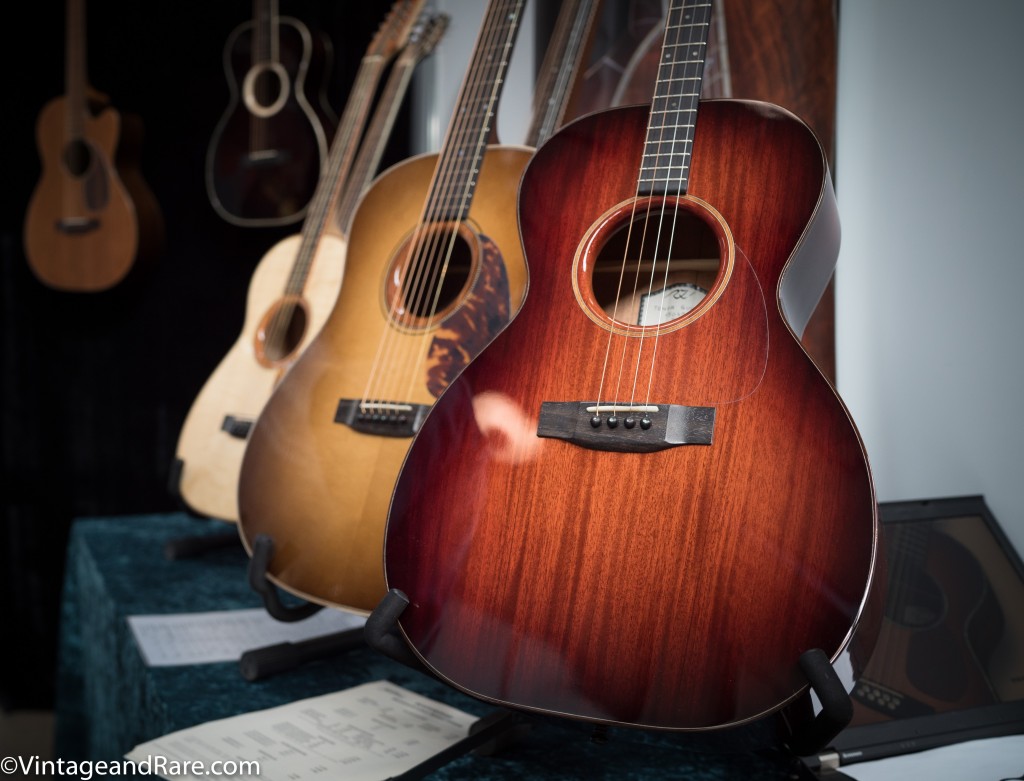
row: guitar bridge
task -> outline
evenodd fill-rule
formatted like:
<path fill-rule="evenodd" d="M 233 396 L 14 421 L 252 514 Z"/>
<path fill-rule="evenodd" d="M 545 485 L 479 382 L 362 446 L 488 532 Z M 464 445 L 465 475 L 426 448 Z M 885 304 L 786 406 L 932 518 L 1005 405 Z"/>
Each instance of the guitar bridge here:
<path fill-rule="evenodd" d="M 716 408 L 676 405 L 643 405 L 609 402 L 598 404 L 594 402 L 542 402 L 537 433 L 539 437 L 562 439 L 590 449 L 623 452 L 654 452 L 683 445 L 701 444 L 709 446 L 712 442 Z"/>
<path fill-rule="evenodd" d="M 56 226 L 57 231 L 66 235 L 82 235 L 98 229 L 100 224 L 98 219 L 85 217 L 67 217 L 57 221 Z"/>
<path fill-rule="evenodd" d="M 347 399 L 340 399 L 333 422 L 346 425 L 356 431 L 379 436 L 400 437 L 411 437 L 415 435 L 430 409 L 429 405 L 398 402 L 366 401 Z"/>

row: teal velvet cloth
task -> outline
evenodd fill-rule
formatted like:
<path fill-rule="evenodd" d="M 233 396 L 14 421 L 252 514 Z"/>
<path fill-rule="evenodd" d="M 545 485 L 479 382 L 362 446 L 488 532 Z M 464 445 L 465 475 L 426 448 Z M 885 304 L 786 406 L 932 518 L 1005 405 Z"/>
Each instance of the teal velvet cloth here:
<path fill-rule="evenodd" d="M 134 614 L 170 613 L 262 607 L 261 599 L 249 588 L 246 575 L 249 560 L 239 542 L 192 558 L 173 561 L 163 558 L 164 544 L 184 536 L 233 534 L 233 527 L 217 522 L 198 521 L 184 514 L 160 515 L 81 519 L 74 523 L 70 536 L 62 608 L 58 674 L 56 756 L 66 760 L 118 759 L 139 743 L 196 724 L 343 689 L 382 678 L 476 715 L 492 713 L 494 707 L 473 699 L 428 676 L 365 647 L 254 682 L 243 679 L 237 663 L 146 668 L 124 617 Z M 780 752 L 724 749 L 705 737 L 615 728 L 595 731 L 593 726 L 569 720 L 529 717 L 529 730 L 511 745 L 491 756 L 465 755 L 445 765 L 428 777 L 440 781 L 506 779 L 693 779 L 697 781 L 756 778 L 763 781 L 799 778 L 806 771 Z"/>

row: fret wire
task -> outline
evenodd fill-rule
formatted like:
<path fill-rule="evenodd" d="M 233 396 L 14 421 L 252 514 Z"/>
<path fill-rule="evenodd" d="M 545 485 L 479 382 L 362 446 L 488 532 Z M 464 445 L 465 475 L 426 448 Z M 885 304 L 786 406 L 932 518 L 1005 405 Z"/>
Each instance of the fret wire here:
<path fill-rule="evenodd" d="M 641 161 L 640 181 L 654 189 L 661 189 L 659 185 L 675 183 L 685 192 L 698 103 L 707 49 L 706 34 L 711 22 L 711 3 L 699 3 L 672 9 L 666 22 L 661 61 L 656 76 L 644 150 Z"/>

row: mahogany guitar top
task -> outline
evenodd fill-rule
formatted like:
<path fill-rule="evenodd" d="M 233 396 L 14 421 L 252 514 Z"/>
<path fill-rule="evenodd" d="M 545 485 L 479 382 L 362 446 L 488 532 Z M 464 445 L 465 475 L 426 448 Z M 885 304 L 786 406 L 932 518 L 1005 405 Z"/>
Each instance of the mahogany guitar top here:
<path fill-rule="evenodd" d="M 519 196 L 520 226 L 530 273 L 529 294 L 518 316 L 438 399 L 409 452 L 395 489 L 385 536 L 385 583 L 410 599 L 399 625 L 412 648 L 434 674 L 476 697 L 514 707 L 601 722 L 677 730 L 702 730 L 742 724 L 778 710 L 807 690 L 796 663 L 802 652 L 819 647 L 833 659 L 845 648 L 860 620 L 875 573 L 878 528 L 873 488 L 863 446 L 843 403 L 800 346 L 780 310 L 780 284 L 795 285 L 813 264 L 834 264 L 838 243 L 835 205 L 821 148 L 806 127 L 785 110 L 752 101 L 701 102 L 688 192 L 678 208 L 706 224 L 718 241 L 721 268 L 703 306 L 660 329 L 650 401 L 694 415 L 693 443 L 649 452 L 593 444 L 587 417 L 571 432 L 547 405 L 594 401 L 603 376 L 637 364 L 646 379 L 652 327 L 616 327 L 595 308 L 587 241 L 629 210 L 635 191 L 649 107 L 614 109 L 585 117 L 563 129 L 539 149 L 524 173 Z M 641 430 L 620 427 L 599 432 L 605 443 Z M 609 349 L 609 330 L 629 331 Z"/>

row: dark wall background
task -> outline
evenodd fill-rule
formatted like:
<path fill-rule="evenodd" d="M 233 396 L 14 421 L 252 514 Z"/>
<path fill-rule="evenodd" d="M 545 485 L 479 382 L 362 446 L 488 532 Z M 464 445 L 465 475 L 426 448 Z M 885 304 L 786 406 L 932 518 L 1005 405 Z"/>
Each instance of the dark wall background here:
<path fill-rule="evenodd" d="M 138 114 L 143 121 L 142 174 L 162 207 L 167 233 L 163 253 L 151 267 L 135 266 L 131 278 L 107 293 L 57 293 L 39 283 L 28 268 L 21 244 L 26 206 L 41 172 L 34 125 L 45 102 L 64 92 L 64 3 L 54 0 L 10 5 L 2 59 L 9 96 L 3 122 L 0 330 L 1 354 L 0 440 L 3 444 L 2 528 L 0 532 L 0 599 L 9 663 L 0 668 L 0 705 L 8 709 L 51 706 L 60 592 L 67 532 L 76 517 L 163 512 L 183 509 L 166 487 L 179 429 L 195 395 L 240 332 L 249 280 L 262 255 L 277 241 L 302 228 L 240 228 L 221 221 L 208 202 L 203 181 L 204 157 L 215 125 L 228 104 L 228 84 L 222 68 L 223 48 L 234 27 L 252 16 L 251 1 L 233 0 L 199 3 L 152 3 L 123 0 L 94 0 L 86 9 L 89 82 L 121 112 Z M 336 54 L 329 95 L 339 114 L 362 55 L 391 6 L 390 0 L 280 0 L 280 11 L 330 35 Z M 407 156 L 408 108 L 399 118 L 384 166 Z"/>

